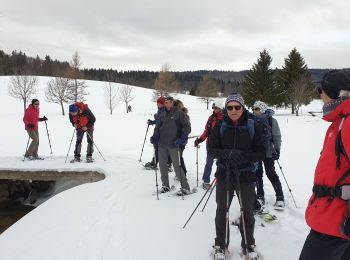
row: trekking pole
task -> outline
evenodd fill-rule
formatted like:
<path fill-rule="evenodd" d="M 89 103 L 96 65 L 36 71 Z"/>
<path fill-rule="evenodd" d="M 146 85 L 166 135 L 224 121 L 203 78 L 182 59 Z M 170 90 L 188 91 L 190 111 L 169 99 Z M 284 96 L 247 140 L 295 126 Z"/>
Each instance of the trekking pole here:
<path fill-rule="evenodd" d="M 25 161 L 25 157 L 28 150 L 29 143 L 30 139 L 30 137 L 29 135 L 28 139 L 25 152 L 24 155 L 23 161 Z"/>
<path fill-rule="evenodd" d="M 96 148 L 103 159 L 105 162 L 106 160 L 101 153 L 96 144 L 91 136 L 88 132 L 87 130 L 86 132 L 88 137 L 92 140 L 93 144 Z"/>
<path fill-rule="evenodd" d="M 285 176 L 283 172 L 282 167 L 279 162 L 280 161 L 276 160 L 280 169 L 281 172 L 287 185 L 288 189 L 290 193 L 296 208 L 297 208 L 297 205 L 293 195 L 292 192 L 291 188 L 290 188 Z"/>
<path fill-rule="evenodd" d="M 208 197 L 201 211 L 202 212 L 204 212 L 204 210 L 212 194 L 212 193 L 216 186 L 216 179 L 214 179 L 215 181 L 214 186 L 212 187 Z M 210 187 L 209 185 L 208 190 Z"/>
<path fill-rule="evenodd" d="M 210 188 L 216 181 L 216 179 L 214 179 L 209 186 L 209 187 L 204 194 L 195 208 L 186 222 L 182 228 L 184 229 L 192 217 L 199 206 L 208 192 Z"/>
<path fill-rule="evenodd" d="M 148 131 L 150 125 L 149 124 L 147 125 L 146 134 L 145 135 L 143 144 L 141 154 L 139 160 L 139 162 L 141 162 L 141 158 L 143 153 L 145 143 Z"/>
<path fill-rule="evenodd" d="M 44 121 L 45 123 L 46 129 L 49 143 L 51 152 L 52 155 L 53 153 L 52 148 L 49 135 L 48 128 L 46 120 Z"/>
<path fill-rule="evenodd" d="M 197 145 L 196 150 L 196 163 L 197 177 L 197 189 L 198 187 L 198 180 L 199 182 L 198 177 L 198 151 L 199 147 L 198 146 L 200 145 Z"/>
<path fill-rule="evenodd" d="M 230 205 L 229 200 L 230 196 L 229 192 L 230 178 L 230 170 L 229 161 L 227 161 L 226 164 L 226 226 L 225 230 L 226 234 L 225 239 L 225 247 L 227 246 L 229 239 L 229 209 Z M 226 160 L 229 160 L 231 156 L 232 152 L 230 152 L 230 153 L 227 158 L 229 158 Z"/>
<path fill-rule="evenodd" d="M 158 201 L 159 199 L 159 193 L 158 186 L 157 171 L 157 164 L 155 164 L 154 171 L 155 169 L 156 184 L 157 198 Z M 156 158 L 156 150 L 154 147 L 154 158 Z M 156 162 L 156 159 L 155 160 Z"/>
<path fill-rule="evenodd" d="M 70 143 L 68 151 L 66 156 L 65 163 L 66 163 L 69 153 L 73 139 L 76 131 L 75 127 L 74 130 Z"/>
<path fill-rule="evenodd" d="M 243 209 L 243 204 L 241 196 L 241 192 L 240 181 L 239 179 L 240 173 L 237 167 L 235 165 L 234 174 L 236 178 L 236 190 L 239 203 L 240 206 L 241 222 L 243 230 L 245 247 L 246 255 L 247 257 L 249 253 L 248 251 L 248 247 L 246 231 L 245 221 Z"/>
<path fill-rule="evenodd" d="M 183 179 L 182 174 L 181 159 L 180 149 L 178 146 L 178 161 L 180 173 L 180 184 L 181 188 L 182 200 L 184 200 L 183 187 Z"/>

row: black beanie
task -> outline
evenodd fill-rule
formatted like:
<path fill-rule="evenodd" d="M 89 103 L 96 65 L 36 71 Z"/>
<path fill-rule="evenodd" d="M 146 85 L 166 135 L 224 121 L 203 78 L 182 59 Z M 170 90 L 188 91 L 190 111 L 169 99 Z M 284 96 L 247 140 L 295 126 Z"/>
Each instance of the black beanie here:
<path fill-rule="evenodd" d="M 31 104 L 33 105 L 37 102 L 39 102 L 39 100 L 37 99 L 32 99 Z"/>
<path fill-rule="evenodd" d="M 343 70 L 331 70 L 324 75 L 320 83 L 321 83 L 321 87 L 324 92 L 332 99 L 337 99 L 339 96 L 341 90 L 346 90 L 350 91 L 350 75 Z"/>

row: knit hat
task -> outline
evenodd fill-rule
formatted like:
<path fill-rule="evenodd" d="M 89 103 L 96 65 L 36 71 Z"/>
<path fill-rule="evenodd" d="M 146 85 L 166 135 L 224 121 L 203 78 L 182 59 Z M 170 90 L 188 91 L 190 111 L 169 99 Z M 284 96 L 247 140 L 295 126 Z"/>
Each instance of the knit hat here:
<path fill-rule="evenodd" d="M 332 70 L 328 72 L 327 72 L 318 83 L 322 84 L 321 85 L 322 90 L 332 99 L 337 99 L 339 96 L 341 90 L 346 90 L 350 91 L 350 77 L 348 73 L 347 73 L 343 70 Z"/>
<path fill-rule="evenodd" d="M 239 103 L 244 107 L 245 105 L 244 100 L 242 96 L 238 93 L 234 93 L 236 92 L 232 93 L 227 97 L 227 98 L 225 102 L 225 107 L 229 102 L 234 101 Z"/>
<path fill-rule="evenodd" d="M 166 96 L 168 97 L 165 97 L 165 101 L 174 101 L 174 98 L 170 96 Z"/>
<path fill-rule="evenodd" d="M 32 105 L 33 105 L 37 102 L 39 102 L 39 100 L 37 99 L 32 99 L 31 104 Z"/>
<path fill-rule="evenodd" d="M 78 106 L 74 105 L 76 104 L 71 104 L 69 107 L 69 113 L 74 113 L 78 112 Z"/>
<path fill-rule="evenodd" d="M 165 101 L 165 97 L 164 96 L 160 96 L 157 100 L 157 103 L 164 105 Z"/>
<path fill-rule="evenodd" d="M 266 103 L 263 102 L 258 100 L 258 101 L 255 102 L 253 106 L 253 108 L 259 108 L 261 113 L 265 113 L 267 109 L 267 107 Z"/>

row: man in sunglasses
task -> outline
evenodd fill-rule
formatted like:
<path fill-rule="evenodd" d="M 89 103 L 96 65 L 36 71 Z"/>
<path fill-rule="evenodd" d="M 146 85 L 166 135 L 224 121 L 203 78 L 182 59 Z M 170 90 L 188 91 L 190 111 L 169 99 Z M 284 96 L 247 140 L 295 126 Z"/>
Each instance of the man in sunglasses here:
<path fill-rule="evenodd" d="M 239 93 L 233 93 L 227 97 L 223 114 L 223 120 L 215 125 L 212 131 L 208 146 L 209 152 L 213 157 L 218 159 L 216 175 L 217 180 L 216 191 L 216 201 L 217 205 L 215 223 L 216 231 L 214 259 L 225 259 L 225 254 L 229 244 L 229 233 L 228 212 L 235 190 L 237 194 L 243 212 L 240 218 L 240 226 L 242 253 L 249 254 L 250 259 L 258 259 L 258 255 L 255 251 L 254 226 L 255 221 L 253 213 L 256 196 L 255 191 L 255 183 L 256 179 L 255 172 L 256 167 L 254 163 L 264 160 L 265 156 L 265 152 L 262 126 L 253 120 L 248 118 L 248 112 L 245 108 L 244 100 Z M 252 135 L 251 130 L 255 133 Z M 247 244 L 245 241 L 246 236 Z"/>
<path fill-rule="evenodd" d="M 350 120 L 349 116 L 350 112 L 350 77 L 347 71 L 341 70 L 332 70 L 324 75 L 317 88 L 317 90 L 323 102 L 323 120 L 331 123 L 325 135 L 323 146 L 315 171 L 313 193 L 308 204 L 305 215 L 306 221 L 311 230 L 304 244 L 299 260 L 345 260 L 350 259 L 350 163 Z"/>
<path fill-rule="evenodd" d="M 39 157 L 38 154 L 39 140 L 38 121 L 44 121 L 48 120 L 45 116 L 41 118 L 39 118 L 39 107 L 40 103 L 38 99 L 32 99 L 31 103 L 26 110 L 23 119 L 23 121 L 25 125 L 25 129 L 32 140 L 31 144 L 30 145 L 25 154 L 25 158 L 29 160 L 41 160 L 44 158 Z"/>

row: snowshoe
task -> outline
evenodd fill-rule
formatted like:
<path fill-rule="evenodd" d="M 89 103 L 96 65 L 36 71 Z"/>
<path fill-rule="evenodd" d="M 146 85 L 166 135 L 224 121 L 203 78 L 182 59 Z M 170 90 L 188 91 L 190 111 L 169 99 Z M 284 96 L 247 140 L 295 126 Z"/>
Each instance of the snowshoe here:
<path fill-rule="evenodd" d="M 32 156 L 33 160 L 44 160 L 45 158 L 37 156 L 33 156 L 33 158 Z"/>
<path fill-rule="evenodd" d="M 245 260 L 260 260 L 260 258 L 258 254 L 255 250 L 255 245 L 253 245 L 249 248 L 248 249 L 248 255 L 246 250 L 242 248 L 242 250 L 240 254 L 242 258 L 243 256 Z"/>
<path fill-rule="evenodd" d="M 94 161 L 94 160 L 91 156 L 87 156 L 86 158 L 86 162 L 89 163 L 93 163 Z"/>
<path fill-rule="evenodd" d="M 181 188 L 180 189 L 176 194 L 178 196 L 187 195 L 191 194 L 191 191 L 187 189 Z"/>
<path fill-rule="evenodd" d="M 70 163 L 81 162 L 81 161 L 80 157 L 73 157 L 75 158 L 71 160 Z"/>
<path fill-rule="evenodd" d="M 162 186 L 161 190 L 160 188 L 160 193 L 166 193 L 170 191 L 170 188 L 165 186 Z"/>
<path fill-rule="evenodd" d="M 149 163 L 144 164 L 145 169 L 148 170 L 154 170 L 159 168 L 152 162 L 147 162 Z"/>
<path fill-rule="evenodd" d="M 285 204 L 283 200 L 278 200 L 274 205 L 274 209 L 279 211 L 283 211 L 285 208 Z"/>
<path fill-rule="evenodd" d="M 218 246 L 215 246 L 213 255 L 213 259 L 216 260 L 226 260 L 226 258 L 225 251 Z"/>
<path fill-rule="evenodd" d="M 202 184 L 202 188 L 205 190 L 208 190 L 210 187 L 210 183 L 203 182 Z"/>
<path fill-rule="evenodd" d="M 260 214 L 259 217 L 265 222 L 269 223 L 274 221 L 277 220 L 277 216 L 267 213 L 263 213 L 265 214 Z"/>
<path fill-rule="evenodd" d="M 265 205 L 265 198 L 262 196 L 258 196 L 257 199 L 260 204 L 261 205 Z"/>

